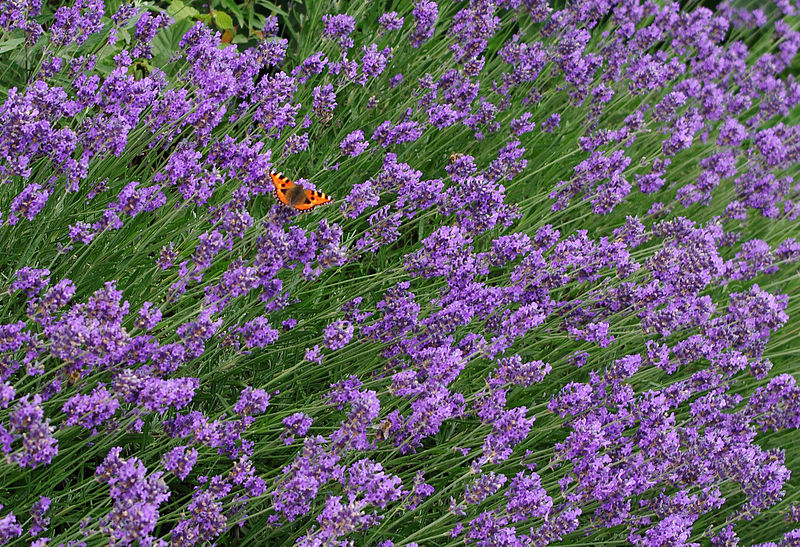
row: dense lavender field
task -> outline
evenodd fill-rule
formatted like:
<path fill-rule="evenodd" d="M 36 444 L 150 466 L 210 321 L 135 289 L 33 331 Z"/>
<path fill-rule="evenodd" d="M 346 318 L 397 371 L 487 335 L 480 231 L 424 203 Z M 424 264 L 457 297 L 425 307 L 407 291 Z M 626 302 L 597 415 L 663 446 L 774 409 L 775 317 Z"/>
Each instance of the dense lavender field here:
<path fill-rule="evenodd" d="M 245 24 L 197 3 L 149 4 L 86 0 L 63 6 L 38 0 L 0 0 L 0 450 L 0 543 L 20 545 L 540 546 L 544 545 L 800 545 L 800 390 L 794 377 L 800 373 L 800 172 L 800 5 L 794 0 L 699 5 L 655 0 L 582 0 L 550 5 L 544 0 L 255 2 L 274 9 Z M 258 25 L 257 40 L 231 39 L 230 25 Z"/>

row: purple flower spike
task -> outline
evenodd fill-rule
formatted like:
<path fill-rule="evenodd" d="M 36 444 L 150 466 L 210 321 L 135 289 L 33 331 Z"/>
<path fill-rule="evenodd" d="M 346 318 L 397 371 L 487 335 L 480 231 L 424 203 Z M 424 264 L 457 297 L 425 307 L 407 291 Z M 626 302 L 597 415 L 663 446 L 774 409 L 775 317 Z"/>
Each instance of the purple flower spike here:
<path fill-rule="evenodd" d="M 340 144 L 340 148 L 343 154 L 352 157 L 356 157 L 365 151 L 369 146 L 369 142 L 364 140 L 364 134 L 362 130 L 355 130 L 345 137 Z"/>
<path fill-rule="evenodd" d="M 394 11 L 393 11 L 382 14 L 379 18 L 379 26 L 380 24 L 382 34 L 390 31 L 402 29 L 403 23 L 403 17 Z"/>
<path fill-rule="evenodd" d="M 316 345 L 312 348 L 306 348 L 305 355 L 305 360 L 311 362 L 315 362 L 318 364 L 322 363 L 323 356 L 320 349 L 319 345 Z"/>
<path fill-rule="evenodd" d="M 159 506 L 170 497 L 170 492 L 162 477 L 162 472 L 157 472 L 147 476 L 147 470 L 141 461 L 134 457 L 127 460 L 120 458 L 122 447 L 113 447 L 101 465 L 96 468 L 95 477 L 98 481 L 109 484 L 109 493 L 113 503 L 111 511 L 99 520 L 100 530 L 110 536 L 111 541 L 126 544 L 134 542 L 152 542 L 155 538 L 149 535 L 155 528 L 159 515 Z"/>
<path fill-rule="evenodd" d="M 271 395 L 264 390 L 248 387 L 241 392 L 239 400 L 233 407 L 234 411 L 243 416 L 251 416 L 264 413 L 269 405 Z"/>
<path fill-rule="evenodd" d="M 162 456 L 162 461 L 164 468 L 176 475 L 180 480 L 185 480 L 197 461 L 198 452 L 195 448 L 187 446 L 177 446 Z"/>
<path fill-rule="evenodd" d="M 50 419 L 44 417 L 44 412 L 41 406 L 42 400 L 40 395 L 34 395 L 32 399 L 26 394 L 19 399 L 9 417 L 9 428 L 8 432 L 3 431 L 3 450 L 9 462 L 24 467 L 35 468 L 41 464 L 48 465 L 58 453 L 58 441 L 53 437 L 54 427 L 49 425 Z M 21 440 L 21 448 L 12 452 L 10 443 L 17 440 Z"/>
<path fill-rule="evenodd" d="M 337 350 L 342 348 L 349 343 L 353 336 L 354 327 L 350 321 L 340 320 L 326 326 L 323 332 L 325 346 L 329 349 L 333 350 Z"/>
<path fill-rule="evenodd" d="M 305 436 L 313 422 L 312 418 L 306 414 L 301 412 L 297 412 L 283 419 L 283 423 L 286 427 L 286 430 L 281 434 L 280 438 L 286 445 L 290 445 L 294 442 L 295 436 L 301 437 Z"/>
<path fill-rule="evenodd" d="M 0 519 L 0 539 L 4 544 L 10 542 L 14 537 L 19 538 L 22 534 L 23 530 L 20 524 L 17 522 L 16 517 L 12 512 L 10 512 Z M 0 509 L 2 509 L 2 504 L 0 504 Z"/>
<path fill-rule="evenodd" d="M 283 155 L 286 157 L 302 152 L 308 149 L 309 143 L 309 137 L 307 133 L 291 135 L 287 140 L 284 149 Z"/>
<path fill-rule="evenodd" d="M 349 36 L 355 29 L 355 20 L 352 16 L 345 14 L 341 14 L 335 15 L 327 14 L 322 16 L 322 20 L 324 24 L 323 34 L 328 38 L 337 42 L 341 50 L 343 51 L 353 46 L 353 40 Z"/>
<path fill-rule="evenodd" d="M 543 122 L 541 127 L 543 132 L 548 133 L 552 132 L 560 126 L 561 116 L 557 113 L 553 113 Z"/>
<path fill-rule="evenodd" d="M 378 45 L 373 43 L 368 47 L 366 46 L 362 47 L 364 54 L 362 60 L 362 72 L 367 76 L 374 78 L 380 75 L 385 69 L 392 56 L 391 50 L 388 47 L 378 51 Z"/>
<path fill-rule="evenodd" d="M 33 522 L 29 530 L 30 535 L 35 537 L 40 533 L 47 530 L 51 518 L 43 516 L 50 509 L 51 499 L 45 496 L 41 496 L 38 501 L 34 503 L 31 509 L 31 515 Z"/>
<path fill-rule="evenodd" d="M 414 5 L 413 14 L 415 21 L 415 26 L 409 38 L 412 47 L 417 48 L 430 38 L 434 32 L 434 25 L 438 16 L 438 7 L 437 3 L 431 0 L 422 0 Z"/>
<path fill-rule="evenodd" d="M 74 395 L 63 405 L 62 410 L 67 416 L 66 425 L 79 425 L 85 429 L 93 430 L 114 416 L 120 404 L 115 395 L 102 386 L 98 386 L 88 395 Z"/>
<path fill-rule="evenodd" d="M 152 329 L 162 320 L 162 314 L 161 310 L 157 308 L 153 308 L 153 303 L 149 302 L 145 302 L 142 306 L 138 313 L 138 318 L 135 324 L 136 327 L 147 331 Z"/>

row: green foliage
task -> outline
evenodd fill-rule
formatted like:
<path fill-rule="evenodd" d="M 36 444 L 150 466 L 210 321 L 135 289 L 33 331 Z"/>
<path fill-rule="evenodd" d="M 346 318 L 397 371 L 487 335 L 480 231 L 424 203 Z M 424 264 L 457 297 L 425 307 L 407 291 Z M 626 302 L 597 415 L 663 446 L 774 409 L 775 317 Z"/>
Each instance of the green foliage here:
<path fill-rule="evenodd" d="M 0 288 L 5 291 L 21 267 L 48 268 L 53 280 L 72 279 L 80 302 L 113 279 L 134 311 L 147 301 L 164 308 L 164 320 L 150 333 L 164 343 L 177 341 L 176 329 L 201 314 L 205 297 L 236 259 L 252 261 L 274 202 L 268 194 L 255 197 L 249 212 L 256 221 L 176 302 L 169 289 L 179 278 L 176 268 L 161 270 L 154 263 L 165 245 L 175 244 L 175 264 L 190 261 L 215 209 L 228 202 L 241 181 L 225 176 L 205 206 L 188 203 L 173 189 L 159 210 L 127 219 L 121 229 L 101 232 L 88 246 L 69 240 L 68 225 L 96 222 L 124 186 L 134 179 L 147 187 L 196 129 L 185 126 L 170 144 L 154 144 L 173 127 L 155 134 L 143 125 L 131 128 L 124 151 L 93 162 L 78 192 L 65 192 L 66 176 L 56 172 L 56 190 L 37 219 L 0 228 Z M 284 418 L 301 410 L 315 418 L 309 435 L 329 435 L 348 415 L 323 402 L 331 384 L 354 374 L 386 404 L 370 436 L 393 409 L 408 414 L 410 401 L 391 397 L 392 364 L 382 354 L 388 344 L 363 340 L 326 354 L 321 365 L 305 360 L 305 350 L 321 344 L 324 326 L 343 317 L 342 305 L 363 295 L 362 309 L 373 311 L 387 289 L 408 278 L 404 260 L 438 227 L 455 223 L 454 214 L 431 209 L 401 222 L 399 239 L 373 252 L 351 253 L 352 260 L 313 279 L 304 278 L 299 267 L 279 274 L 292 304 L 268 316 L 273 327 L 290 318 L 298 322 L 273 345 L 250 352 L 235 352 L 218 337 L 209 340 L 202 356 L 182 365 L 180 375 L 197 377 L 201 386 L 189 407 L 214 420 L 234 416 L 233 404 L 247 385 L 276 393 L 266 414 L 258 417 L 244 437 L 255 442 L 252 462 L 269 487 L 275 484 L 298 452 L 299 442 L 287 447 L 280 439 Z M 136 59 L 127 72 L 138 80 L 163 72 L 169 88 L 199 92 L 179 79 L 188 69 L 185 59 L 173 60 L 181 39 L 198 20 L 222 35 L 221 48 L 257 45 L 266 16 L 279 15 L 282 36 L 289 39 L 286 66 L 293 67 L 318 50 L 335 59 L 338 46 L 322 39 L 322 14 L 347 12 L 357 19 L 355 52 L 368 43 L 391 48 L 394 56 L 386 72 L 362 86 L 351 83 L 338 87 L 335 117 L 310 126 L 308 150 L 286 157 L 281 154 L 289 137 L 306 131 L 297 126 L 268 139 L 252 119 L 255 107 L 247 107 L 242 118 L 222 123 L 210 133 L 209 142 L 251 139 L 266 142 L 276 166 L 293 179 L 305 178 L 341 202 L 353 186 L 379 174 L 385 151 L 375 142 L 358 158 L 343 157 L 338 143 L 357 128 L 369 135 L 386 118 L 398 123 L 418 101 L 416 81 L 428 73 L 438 80 L 448 68 L 448 39 L 442 29 L 419 50 L 408 47 L 408 23 L 399 36 L 378 34 L 375 21 L 387 8 L 410 14 L 409 2 L 288 2 L 213 0 L 209 3 L 174 0 L 163 9 L 177 21 L 152 39 L 152 59 Z M 427 132 L 414 142 L 391 145 L 389 150 L 430 179 L 447 179 L 451 153 L 469 154 L 485 169 L 506 142 L 509 122 L 529 109 L 539 126 L 551 113 L 561 113 L 561 126 L 554 134 L 537 131 L 524 137 L 528 168 L 504 182 L 508 202 L 518 204 L 520 217 L 513 226 L 499 226 L 474 238 L 475 252 L 487 252 L 496 237 L 520 231 L 530 235 L 550 223 L 565 236 L 586 229 L 594 239 L 611 238 L 628 214 L 643 216 L 657 200 L 701 225 L 722 216 L 735 194 L 730 184 L 720 187 L 711 204 L 680 208 L 674 190 L 698 179 L 697 160 L 715 147 L 702 143 L 677 155 L 668 171 L 670 187 L 653 197 L 638 193 L 607 216 L 595 215 L 584 201 L 554 213 L 549 195 L 558 181 L 570 179 L 575 165 L 590 155 L 576 144 L 585 131 L 591 105 L 570 103 L 563 77 L 544 73 L 535 84 L 545 99 L 527 108 L 519 103 L 534 86 L 526 83 L 514 92 L 512 108 L 497 115 L 503 132 L 489 132 L 479 140 L 462 126 Z M 31 505 L 44 493 L 53 498 L 52 542 L 81 539 L 81 518 L 96 522 L 113 508 L 108 487 L 92 477 L 111 447 L 124 446 L 124 458 L 138 457 L 150 472 L 162 469 L 161 456 L 179 443 L 166 434 L 163 423 L 178 412 L 144 415 L 141 429 L 133 427 L 139 417 L 131 404 L 109 431 L 88 432 L 76 426 L 60 426 L 55 434 L 62 450 L 52 464 L 29 470 L 0 464 L 0 500 L 24 522 Z M 621 310 L 613 324 L 617 342 L 603 349 L 565 334 L 560 316 L 550 317 L 509 349 L 526 360 L 540 359 L 553 365 L 546 382 L 528 387 L 512 386 L 507 393 L 507 407 L 525 406 L 537 418 L 530 436 L 516 448 L 513 457 L 495 468 L 511 477 L 520 469 L 523 455 L 535 463 L 545 489 L 556 497 L 565 472 L 552 461 L 553 446 L 568 436 L 562 420 L 545 407 L 562 385 L 589 379 L 589 370 L 600 370 L 626 354 L 644 352 L 648 336 Z M 384 442 L 370 455 L 409 486 L 420 469 L 437 491 L 413 512 L 390 507 L 380 525 L 348 536 L 358 545 L 374 545 L 383 540 L 424 545 L 462 545 L 463 538 L 451 539 L 448 532 L 460 519 L 448 511 L 450 497 L 463 497 L 465 484 L 474 478 L 469 467 L 490 429 L 470 415 L 450 420 L 413 455 Z M 313 526 L 326 501 L 320 494 L 308 515 L 276 527 L 270 519 L 269 493 L 248 501 L 248 519 L 224 536 L 219 544 L 290 545 Z M 171 493 L 153 534 L 164 539 L 185 514 L 199 475 L 227 474 L 231 461 L 205 446 L 189 479 L 166 476 Z M 48 52 L 43 42 L 25 48 L 23 36 L 12 33 L 0 39 L 0 90 L 4 99 L 12 87 L 24 88 Z M 88 375 L 72 385 L 65 374 L 68 364 L 50 359 L 42 376 L 24 376 L 14 385 L 19 393 L 37 392 L 62 376 L 67 387 L 46 402 L 47 415 L 63 421 L 62 405 L 79 390 L 82 394 L 111 380 L 111 374 Z M 771 338 L 765 353 L 776 364 L 770 376 L 796 372 L 800 301 L 792 297 L 787 312 L 792 320 Z M 792 527 L 781 517 L 800 497 L 796 472 L 783 502 L 737 529 L 745 541 L 775 538 Z M 96 73 L 108 76 L 114 68 L 114 56 L 134 44 L 132 24 L 126 25 L 114 47 L 105 43 L 106 35 L 57 51 L 66 61 L 84 54 L 97 54 Z M 349 250 L 371 228 L 366 216 L 347 219 L 336 204 L 293 219 L 293 226 L 314 231 L 323 218 L 341 225 Z M 740 227 L 743 240 L 759 238 L 774 246 L 799 232 L 795 222 L 750 217 Z M 451 387 L 474 403 L 496 362 L 476 355 Z M 233 298 L 221 315 L 220 334 L 264 313 L 264 303 L 253 293 Z M 612 128 L 643 103 L 657 103 L 664 91 L 642 96 L 620 94 L 595 123 Z M 513 33 L 536 35 L 541 26 L 527 19 L 504 26 L 488 46 L 487 73 L 498 79 L 501 69 L 497 52 Z M 758 433 L 759 446 L 786 449 L 786 466 L 795 471 L 800 467 L 800 444 L 794 431 Z M 664 387 L 702 367 L 694 365 L 673 377 L 653 367 L 636 374 L 629 383 L 638 392 Z M 433 312 L 446 280 L 410 279 L 424 318 Z M 754 279 L 763 289 L 795 296 L 800 289 L 797 273 L 785 267 L 779 273 Z M 726 485 L 731 496 L 720 512 L 701 516 L 689 540 L 702 541 L 706 527 L 719 527 L 723 516 L 743 502 L 736 488 Z M 565 539 L 565 544 L 625 544 L 627 531 L 619 527 L 598 531 L 587 541 L 584 528 Z M 8 293 L 0 302 L 3 323 L 26 319 L 25 295 Z M 627 154 L 636 159 L 659 155 L 662 134 L 642 134 Z M 592 283 L 575 281 L 553 293 L 554 301 L 575 301 L 595 287 Z M 0 209 L 5 213 L 28 182 L 19 176 L 0 188 Z M 328 82 L 322 74 L 298 89 L 294 99 L 311 115 L 313 87 Z M 708 288 L 715 301 L 750 286 L 751 282 Z M 47 160 L 36 160 L 31 180 L 44 181 L 55 173 Z M 483 279 L 498 286 L 508 286 L 509 270 L 492 269 Z M 569 363 L 571 354 L 591 349 L 590 365 L 579 369 Z M 642 262 L 659 250 L 661 242 L 637 247 L 633 257 Z M 732 389 L 745 395 L 768 381 L 749 378 Z M 86 540 L 89 545 L 102 545 L 109 538 L 94 527 Z M 626 174 L 630 179 L 649 170 L 635 160 Z M 83 118 L 57 120 L 60 127 L 82 128 Z M 442 6 L 439 17 L 448 21 L 461 6 Z M 69 87 L 71 77 L 60 73 L 49 84 Z M 92 199 L 88 196 L 105 180 L 110 190 Z M 501 506 L 504 498 L 500 493 L 486 501 L 486 507 Z M 388 81 L 401 71 L 405 84 L 391 88 Z M 136 332 L 134 312 L 123 323 L 130 332 Z M 491 92 L 491 77 L 481 82 L 482 94 Z M 605 287 L 620 287 L 621 280 L 608 276 Z M 766 50 L 770 41 L 753 43 L 754 52 Z M 607 19 L 592 35 L 614 28 Z M 393 202 L 394 196 L 384 191 L 381 204 Z M 785 123 L 799 121 L 796 108 Z M 628 281 L 642 281 L 645 275 L 636 273 Z M 348 464 L 364 456 L 350 453 Z M 212 145 L 198 147 L 207 156 Z M 237 505 L 229 496 L 226 509 Z"/>

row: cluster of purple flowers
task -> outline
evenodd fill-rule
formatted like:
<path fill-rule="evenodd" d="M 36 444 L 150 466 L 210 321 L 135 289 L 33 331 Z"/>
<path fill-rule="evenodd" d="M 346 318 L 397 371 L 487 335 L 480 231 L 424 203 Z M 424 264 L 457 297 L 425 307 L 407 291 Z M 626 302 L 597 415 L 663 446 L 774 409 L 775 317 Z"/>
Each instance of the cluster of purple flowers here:
<path fill-rule="evenodd" d="M 13 242 L 45 225 L 48 248 L 7 271 L 0 325 L 0 449 L 14 473 L 36 473 L 85 445 L 105 449 L 89 473 L 102 485 L 105 514 L 81 523 L 81 537 L 102 536 L 114 544 L 185 545 L 214 542 L 258 513 L 273 536 L 307 546 L 345 544 L 363 536 L 389 547 L 400 524 L 410 539 L 433 542 L 445 537 L 469 545 L 543 546 L 575 534 L 610 533 L 637 545 L 738 544 L 737 525 L 769 514 L 783 502 L 792 468 L 782 448 L 762 448 L 758 434 L 800 427 L 800 389 L 792 375 L 774 371 L 768 347 L 792 309 L 779 283 L 800 260 L 800 244 L 790 223 L 800 218 L 798 127 L 788 121 L 800 102 L 800 83 L 789 73 L 800 47 L 799 9 L 786 0 L 763 12 L 722 3 L 716 11 L 650 2 L 577 2 L 555 12 L 545 1 L 472 0 L 450 6 L 419 0 L 405 13 L 385 12 L 371 30 L 350 14 L 326 14 L 309 26 L 317 39 L 294 66 L 287 66 L 288 41 L 277 37 L 278 18 L 265 19 L 265 39 L 253 48 L 220 47 L 220 36 L 202 21 L 187 26 L 176 51 L 160 51 L 175 21 L 131 3 L 108 15 L 101 0 L 80 0 L 57 9 L 44 29 L 39 0 L 0 0 L 0 29 L 38 51 L 37 68 L 0 103 L 0 182 L 9 194 L 0 201 L 0 239 Z M 56 492 L 40 492 L 0 516 L 0 542 L 63 532 L 66 545 L 82 542 L 58 516 L 68 499 Z M 301 216 L 290 206 L 263 204 L 280 163 L 305 190 L 339 192 L 342 205 L 319 217 Z M 250 386 L 240 363 L 278 361 L 287 378 L 300 366 L 333 382 L 324 394 L 315 385 L 289 390 L 297 404 L 272 404 L 279 391 Z M 81 271 L 116 250 L 117 241 L 127 241 L 138 270 L 102 280 Z M 350 293 L 351 272 L 383 262 L 394 260 L 364 295 Z M 129 437 L 152 440 L 152 449 L 131 455 Z M 754 30 L 767 54 L 736 38 Z M 540 163 L 536 154 L 560 143 L 563 151 Z M 161 242 L 161 225 L 187 227 Z M 424 60 L 400 74 L 393 67 L 408 58 Z M 135 172 L 136 181 L 111 174 L 121 165 Z M 323 286 L 318 298 L 304 302 L 309 286 Z M 796 543 L 800 532 L 784 533 L 780 546 Z M 439 527 L 426 537 L 416 517 Z M 339 274 L 345 290 L 324 286 Z M 304 321 L 303 307 L 325 312 Z M 153 284 L 146 288 L 131 279 L 142 274 Z"/>

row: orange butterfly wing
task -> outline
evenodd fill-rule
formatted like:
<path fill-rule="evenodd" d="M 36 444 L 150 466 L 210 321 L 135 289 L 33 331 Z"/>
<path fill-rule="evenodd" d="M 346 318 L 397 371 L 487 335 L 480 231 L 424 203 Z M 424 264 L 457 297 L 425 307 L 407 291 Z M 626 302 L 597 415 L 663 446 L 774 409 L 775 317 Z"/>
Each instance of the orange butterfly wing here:
<path fill-rule="evenodd" d="M 308 211 L 317 206 L 323 205 L 334 201 L 333 198 L 324 193 L 315 190 L 303 189 L 303 196 L 299 199 L 292 197 L 296 192 L 297 185 L 281 173 L 272 171 L 270 176 L 275 187 L 276 198 L 282 203 L 299 211 Z"/>
<path fill-rule="evenodd" d="M 317 206 L 323 205 L 332 202 L 333 198 L 321 192 L 305 189 L 305 201 L 295 205 L 294 208 L 301 211 L 307 211 Z"/>
<path fill-rule="evenodd" d="M 270 176 L 274 185 L 276 197 L 281 203 L 291 206 L 291 204 L 288 192 L 295 184 L 281 173 L 270 171 Z"/>

